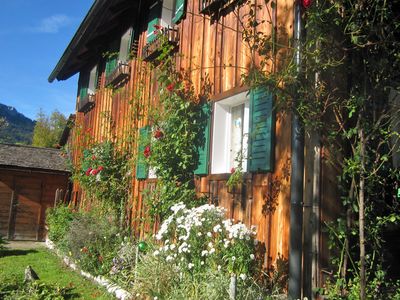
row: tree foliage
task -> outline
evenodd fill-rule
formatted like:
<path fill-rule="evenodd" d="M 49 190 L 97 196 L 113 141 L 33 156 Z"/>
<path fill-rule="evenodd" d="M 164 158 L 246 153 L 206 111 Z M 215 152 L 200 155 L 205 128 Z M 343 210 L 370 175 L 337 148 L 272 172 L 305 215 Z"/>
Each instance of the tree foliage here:
<path fill-rule="evenodd" d="M 400 14 L 400 1 L 372 0 L 359 1 L 349 0 L 322 0 L 312 2 L 311 8 L 303 9 L 304 28 L 301 41 L 294 41 L 284 37 L 288 35 L 270 21 L 273 33 L 266 33 L 256 27 L 269 21 L 257 19 L 256 11 L 263 8 L 248 2 L 252 8 L 244 21 L 244 40 L 252 51 L 261 57 L 260 63 L 253 62 L 249 73 L 244 79 L 251 86 L 266 86 L 277 95 L 277 105 L 290 113 L 298 114 L 309 133 L 318 132 L 322 142 L 332 155 L 331 163 L 336 164 L 340 170 L 340 187 L 342 191 L 342 202 L 345 212 L 336 224 L 329 224 L 328 228 L 332 234 L 333 267 L 337 267 L 332 290 L 335 297 L 329 299 L 346 299 L 374 297 L 389 297 L 390 288 L 383 269 L 385 244 L 384 233 L 390 228 L 399 231 L 400 211 L 396 194 L 400 178 L 400 170 L 394 166 L 391 159 L 392 155 L 399 152 L 398 144 L 392 142 L 400 137 L 394 125 L 399 123 L 400 107 L 390 99 L 390 95 L 398 95 L 400 91 Z M 296 54 L 301 56 L 301 65 L 296 65 Z M 336 253 L 338 242 L 343 247 Z M 297 49 L 292 45 L 301 45 Z"/>
<path fill-rule="evenodd" d="M 56 147 L 58 143 L 64 129 L 66 125 L 67 121 L 66 117 L 61 113 L 56 110 L 52 112 L 50 116 L 48 116 L 40 109 L 37 115 L 36 123 L 34 128 L 32 145 L 39 147 Z"/>

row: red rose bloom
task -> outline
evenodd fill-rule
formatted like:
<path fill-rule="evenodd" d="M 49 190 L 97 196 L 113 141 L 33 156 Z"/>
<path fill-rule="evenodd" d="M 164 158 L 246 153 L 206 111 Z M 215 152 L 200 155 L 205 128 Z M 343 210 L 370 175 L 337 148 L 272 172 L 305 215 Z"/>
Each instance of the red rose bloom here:
<path fill-rule="evenodd" d="M 86 171 L 85 173 L 87 177 L 88 176 L 91 174 L 92 169 L 90 166 Z"/>
<path fill-rule="evenodd" d="M 312 2 L 312 0 L 302 0 L 302 4 L 304 8 L 309 8 L 311 6 Z"/>
<path fill-rule="evenodd" d="M 104 170 L 103 169 L 103 166 L 99 166 L 97 170 L 100 171 Z"/>
<path fill-rule="evenodd" d="M 145 157 L 146 158 L 147 158 L 151 155 L 151 151 L 150 146 L 146 146 L 143 153 Z"/>
<path fill-rule="evenodd" d="M 154 134 L 154 138 L 159 139 L 163 137 L 164 135 L 162 131 L 158 129 L 159 130 L 156 130 Z"/>
<path fill-rule="evenodd" d="M 97 169 L 95 169 L 91 171 L 92 176 L 93 175 L 97 175 L 99 172 L 99 170 Z"/>
<path fill-rule="evenodd" d="M 170 83 L 170 84 L 166 86 L 168 87 L 166 87 L 168 91 L 172 92 L 174 88 L 174 83 Z"/>
<path fill-rule="evenodd" d="M 231 168 L 230 173 L 231 171 L 231 174 L 235 173 L 235 168 Z"/>

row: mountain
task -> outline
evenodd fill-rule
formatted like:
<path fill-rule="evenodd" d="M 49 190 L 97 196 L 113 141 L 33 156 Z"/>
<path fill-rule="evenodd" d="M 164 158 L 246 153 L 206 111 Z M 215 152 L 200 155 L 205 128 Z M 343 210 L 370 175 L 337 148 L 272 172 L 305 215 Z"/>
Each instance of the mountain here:
<path fill-rule="evenodd" d="M 4 105 L 0 103 L 0 119 L 5 119 L 5 125 L 1 126 L 0 124 L 0 143 L 21 144 L 28 144 L 28 145 L 32 143 L 32 139 L 35 122 L 17 111 L 14 107 Z"/>

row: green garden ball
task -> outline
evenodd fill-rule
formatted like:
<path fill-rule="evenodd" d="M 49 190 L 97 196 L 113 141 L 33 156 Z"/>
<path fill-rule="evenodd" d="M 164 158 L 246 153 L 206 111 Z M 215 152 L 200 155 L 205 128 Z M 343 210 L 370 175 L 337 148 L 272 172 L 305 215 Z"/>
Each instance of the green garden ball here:
<path fill-rule="evenodd" d="M 147 245 L 146 243 L 142 241 L 143 242 L 139 242 L 138 245 L 138 247 L 140 251 L 145 252 L 147 249 Z"/>

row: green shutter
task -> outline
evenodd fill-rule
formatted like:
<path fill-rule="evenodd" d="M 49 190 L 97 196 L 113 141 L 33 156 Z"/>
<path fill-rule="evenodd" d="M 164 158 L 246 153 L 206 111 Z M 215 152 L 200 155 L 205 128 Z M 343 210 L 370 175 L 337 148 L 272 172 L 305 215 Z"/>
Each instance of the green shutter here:
<path fill-rule="evenodd" d="M 108 58 L 106 64 L 106 69 L 105 71 L 106 77 L 108 76 L 116 69 L 118 61 L 118 54 L 112 54 L 111 57 Z"/>
<path fill-rule="evenodd" d="M 157 18 L 152 20 L 148 23 L 147 36 L 147 42 L 149 43 L 156 39 L 156 34 L 153 32 L 157 29 L 154 26 L 158 24 L 159 24 L 159 18 Z"/>
<path fill-rule="evenodd" d="M 79 95 L 80 99 L 83 99 L 88 93 L 88 89 L 90 74 L 87 73 L 89 72 L 82 72 L 80 73 L 79 84 Z"/>
<path fill-rule="evenodd" d="M 97 90 L 99 85 L 99 65 L 96 65 L 96 72 L 94 85 L 96 91 Z"/>
<path fill-rule="evenodd" d="M 110 45 L 109 54 L 106 61 L 105 73 L 106 77 L 110 75 L 116 68 L 118 63 L 119 49 L 120 39 L 117 39 Z"/>
<path fill-rule="evenodd" d="M 159 24 L 160 24 L 160 18 L 162 6 L 161 7 L 161 2 L 157 2 L 150 8 L 149 13 L 148 19 L 147 38 L 147 43 L 151 42 L 156 38 L 156 34 L 153 32 L 157 29 L 153 26 Z"/>
<path fill-rule="evenodd" d="M 185 9 L 185 0 L 176 0 L 175 3 L 175 7 L 174 16 L 172 19 L 173 22 L 177 24 L 178 23 L 179 23 L 184 15 Z"/>
<path fill-rule="evenodd" d="M 146 126 L 139 129 L 138 153 L 136 168 L 136 179 L 140 180 L 147 179 L 148 177 L 148 165 L 145 158 L 143 153 L 145 148 L 149 141 L 150 130 L 150 126 Z"/>
<path fill-rule="evenodd" d="M 258 88 L 251 91 L 250 100 L 250 124 L 249 147 L 249 158 L 248 162 L 249 166 L 249 171 L 254 172 L 273 172 L 274 153 L 275 118 L 273 108 L 273 95 L 263 88 Z"/>
<path fill-rule="evenodd" d="M 87 97 L 88 92 L 88 88 L 86 87 L 81 87 L 80 90 L 80 95 L 79 93 L 80 99 L 83 99 L 86 95 Z"/>
<path fill-rule="evenodd" d="M 204 144 L 203 146 L 198 148 L 199 154 L 199 161 L 197 169 L 194 172 L 195 175 L 208 175 L 209 156 L 210 136 L 210 125 L 211 121 L 210 117 L 211 111 L 211 107 L 210 103 L 205 103 L 202 107 L 204 118 L 206 118 L 204 130 Z"/>

